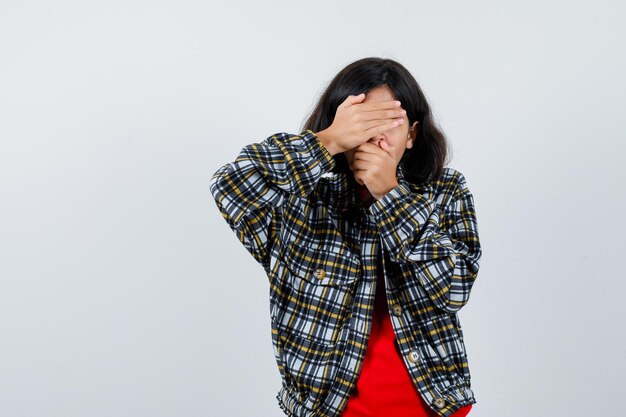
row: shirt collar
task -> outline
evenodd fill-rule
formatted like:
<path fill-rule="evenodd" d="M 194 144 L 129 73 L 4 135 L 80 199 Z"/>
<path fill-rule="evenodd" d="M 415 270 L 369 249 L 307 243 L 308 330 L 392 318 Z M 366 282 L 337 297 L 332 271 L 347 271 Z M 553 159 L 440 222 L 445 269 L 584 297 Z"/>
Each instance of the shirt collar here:
<path fill-rule="evenodd" d="M 344 211 L 358 209 L 363 206 L 357 192 L 357 184 L 351 171 L 347 172 L 328 172 L 322 176 L 323 180 L 320 185 L 318 191 L 323 202 L 327 202 L 329 206 L 338 211 Z M 397 165 L 396 176 L 398 184 L 403 184 L 411 188 L 415 188 L 406 179 L 405 172 L 401 165 Z"/>

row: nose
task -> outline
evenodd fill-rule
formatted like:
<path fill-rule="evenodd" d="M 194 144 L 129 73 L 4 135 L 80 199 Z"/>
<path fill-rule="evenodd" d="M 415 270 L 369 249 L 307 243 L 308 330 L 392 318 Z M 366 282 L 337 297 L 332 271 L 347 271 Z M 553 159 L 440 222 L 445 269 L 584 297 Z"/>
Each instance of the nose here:
<path fill-rule="evenodd" d="M 382 140 L 384 137 L 385 136 L 381 133 L 371 138 L 369 141 L 370 142 L 376 145 L 378 145 L 380 140 Z"/>

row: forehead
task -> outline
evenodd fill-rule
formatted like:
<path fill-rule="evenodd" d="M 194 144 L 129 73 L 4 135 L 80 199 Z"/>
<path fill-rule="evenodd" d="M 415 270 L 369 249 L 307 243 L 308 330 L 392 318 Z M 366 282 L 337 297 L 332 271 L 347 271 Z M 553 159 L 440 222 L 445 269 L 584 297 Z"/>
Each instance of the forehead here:
<path fill-rule="evenodd" d="M 367 92 L 364 101 L 383 101 L 396 100 L 396 98 L 389 87 L 387 85 L 377 86 L 377 87 L 373 88 Z"/>

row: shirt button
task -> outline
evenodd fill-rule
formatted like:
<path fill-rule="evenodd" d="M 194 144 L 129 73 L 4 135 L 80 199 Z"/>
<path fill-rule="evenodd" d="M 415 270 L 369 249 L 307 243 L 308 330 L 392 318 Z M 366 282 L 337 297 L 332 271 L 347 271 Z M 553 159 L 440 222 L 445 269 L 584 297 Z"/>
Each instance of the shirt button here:
<path fill-rule="evenodd" d="M 445 399 L 442 397 L 436 397 L 433 402 L 433 405 L 438 408 L 440 409 L 444 407 L 445 405 Z"/>
<path fill-rule="evenodd" d="M 323 279 L 325 276 L 325 270 L 320 268 L 321 269 L 316 269 L 314 272 L 314 276 L 318 279 Z"/>
<path fill-rule="evenodd" d="M 409 352 L 408 357 L 409 361 L 410 361 L 413 363 L 417 363 L 419 360 L 420 356 L 418 351 L 414 350 Z"/>
<path fill-rule="evenodd" d="M 401 316 L 402 312 L 402 307 L 398 304 L 394 304 L 392 308 L 393 314 L 397 316 Z"/>

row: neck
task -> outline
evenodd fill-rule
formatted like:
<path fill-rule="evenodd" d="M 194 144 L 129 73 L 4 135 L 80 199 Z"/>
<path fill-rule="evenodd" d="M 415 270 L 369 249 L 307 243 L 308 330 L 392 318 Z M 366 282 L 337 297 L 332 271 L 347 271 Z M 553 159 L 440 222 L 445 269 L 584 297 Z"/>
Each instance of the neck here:
<path fill-rule="evenodd" d="M 369 207 L 374 201 L 375 199 L 365 185 L 363 185 L 356 183 L 356 191 L 361 201 L 365 207 Z"/>

